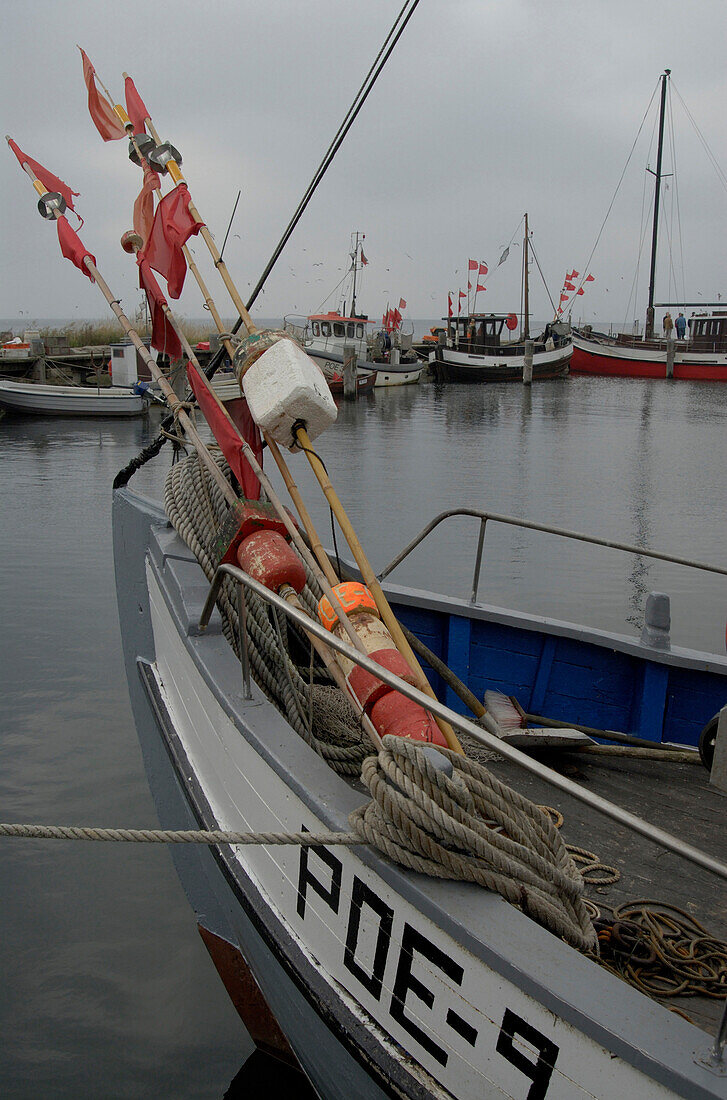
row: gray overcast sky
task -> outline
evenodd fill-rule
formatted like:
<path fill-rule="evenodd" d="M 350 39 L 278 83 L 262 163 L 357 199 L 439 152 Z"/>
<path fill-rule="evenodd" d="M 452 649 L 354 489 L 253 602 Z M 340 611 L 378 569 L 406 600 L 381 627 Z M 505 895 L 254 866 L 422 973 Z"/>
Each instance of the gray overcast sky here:
<path fill-rule="evenodd" d="M 723 243 L 727 194 L 678 102 L 680 93 L 723 170 L 727 167 L 725 0 L 638 2 L 622 0 L 423 0 L 268 281 L 256 310 L 265 317 L 320 308 L 343 274 L 352 230 L 363 231 L 368 260 L 357 304 L 374 318 L 404 296 L 411 318 L 442 316 L 447 291 L 465 287 L 467 258 L 486 260 L 492 272 L 477 308 L 518 309 L 520 248 L 495 272 L 496 261 L 528 210 L 537 253 L 552 292 L 557 297 L 566 268 L 583 271 L 650 98 L 665 66 L 673 71 L 677 177 L 665 193 L 667 215 L 656 299 L 684 290 L 689 301 L 727 296 Z M 140 173 L 127 160 L 125 142 L 102 143 L 88 115 L 78 43 L 86 50 L 104 84 L 123 97 L 122 71 L 131 73 L 160 133 L 180 149 L 194 202 L 220 244 L 239 188 L 243 193 L 224 256 L 243 296 L 253 287 L 400 8 L 401 0 L 213 0 L 173 3 L 3 0 L 2 131 L 81 193 L 76 206 L 87 221 L 80 235 L 129 312 L 140 301 L 134 266 L 118 245 L 140 185 Z M 0 316 L 13 319 L 111 317 L 98 291 L 61 257 L 54 228 L 37 214 L 33 189 L 7 148 L 0 161 L 4 214 Z M 620 321 L 643 314 L 644 295 L 628 304 L 638 254 L 646 164 L 654 127 L 648 123 L 590 268 L 595 278 L 574 317 Z M 224 316 L 235 314 L 199 240 L 193 250 Z M 188 319 L 203 316 L 197 286 L 189 276 L 179 308 Z M 540 279 L 532 272 L 533 312 L 543 319 L 549 310 Z"/>

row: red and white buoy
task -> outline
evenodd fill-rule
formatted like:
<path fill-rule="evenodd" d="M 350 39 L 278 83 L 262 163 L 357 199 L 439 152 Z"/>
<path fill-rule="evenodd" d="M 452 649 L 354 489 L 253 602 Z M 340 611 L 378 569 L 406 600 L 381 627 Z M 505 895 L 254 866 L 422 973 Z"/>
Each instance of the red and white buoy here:
<path fill-rule="evenodd" d="M 437 745 L 446 748 L 447 742 L 433 718 L 425 709 L 342 655 L 338 657 L 349 687 L 381 736 L 391 734 Z M 387 628 L 380 620 L 376 604 L 368 588 L 360 582 L 344 582 L 334 587 L 333 591 L 342 608 L 363 644 L 367 655 L 384 668 L 412 685 L 417 683 L 416 675 L 395 645 Z M 325 597 L 319 602 L 318 613 L 322 624 L 343 641 L 347 636 L 330 601 Z"/>

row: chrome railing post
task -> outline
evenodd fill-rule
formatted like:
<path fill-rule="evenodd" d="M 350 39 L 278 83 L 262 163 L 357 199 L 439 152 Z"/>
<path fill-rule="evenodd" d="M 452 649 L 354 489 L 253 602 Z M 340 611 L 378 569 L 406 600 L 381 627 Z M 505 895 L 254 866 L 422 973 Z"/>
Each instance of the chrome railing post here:
<path fill-rule="evenodd" d="M 238 583 L 238 606 L 240 658 L 242 666 L 243 682 L 243 698 L 248 701 L 252 699 L 250 668 L 247 629 L 247 615 L 245 591 L 243 583 Z"/>
<path fill-rule="evenodd" d="M 478 542 L 474 571 L 472 593 L 470 603 L 476 603 L 483 551 L 484 541 L 486 530 L 487 518 L 484 514 L 480 519 L 480 524 Z"/>

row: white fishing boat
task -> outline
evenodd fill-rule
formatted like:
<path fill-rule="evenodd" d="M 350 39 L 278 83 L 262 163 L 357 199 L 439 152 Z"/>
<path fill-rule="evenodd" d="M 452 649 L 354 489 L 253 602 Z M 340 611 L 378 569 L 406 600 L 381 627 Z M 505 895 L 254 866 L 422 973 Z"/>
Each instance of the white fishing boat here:
<path fill-rule="evenodd" d="M 301 320 L 291 316 L 285 319 L 285 328 L 300 341 L 311 358 L 318 364 L 329 379 L 342 380 L 344 363 L 351 354 L 356 355 L 358 377 L 365 378 L 375 372 L 374 389 L 418 383 L 425 368 L 418 359 L 413 346 L 413 327 L 410 323 L 406 332 L 400 317 L 377 332 L 372 331 L 374 324 L 367 316 L 358 312 L 356 307 L 357 281 L 359 273 L 368 263 L 363 252 L 363 242 L 358 231 L 352 240 L 346 297 L 351 302 L 349 311 L 344 300 L 342 310 L 311 314 Z"/>
<path fill-rule="evenodd" d="M 141 415 L 148 408 L 148 398 L 141 392 L 112 387 L 106 387 L 50 385 L 32 381 L 0 380 L 0 406 L 11 412 L 29 415 L 84 417 L 129 417 Z"/>
<path fill-rule="evenodd" d="M 482 603 L 476 597 L 486 529 L 496 520 L 588 542 L 583 535 L 462 507 L 450 514 L 473 517 L 480 530 L 471 598 L 452 597 L 380 583 L 334 487 L 336 448 L 324 445 L 338 412 L 319 367 L 285 332 L 258 329 L 235 289 L 244 334 L 228 344 L 247 416 L 233 419 L 191 357 L 187 372 L 191 391 L 218 446 L 204 442 L 189 401 L 181 401 L 152 358 L 80 239 L 71 257 L 93 279 L 164 394 L 170 410 L 160 435 L 114 479 L 114 557 L 121 636 L 133 714 L 157 811 L 201 933 L 243 1019 L 251 1001 L 278 1024 L 280 1050 L 306 1073 L 322 1100 L 497 1100 L 727 1099 L 724 792 L 727 787 L 727 657 L 672 647 L 665 596 L 654 592 L 638 639 Z M 293 475 L 291 465 L 306 463 L 356 562 L 325 551 Z M 128 481 L 172 439 L 161 504 L 129 488 Z M 179 190 L 171 197 L 191 202 L 174 147 L 151 137 L 144 156 L 167 169 Z M 578 782 L 536 754 L 579 745 Z M 726 569 L 610 541 L 606 546 L 727 575 Z M 449 513 L 438 517 L 380 573 L 382 581 Z M 285 505 L 262 465 L 263 452 L 273 460 L 291 502 Z M 119 130 L 128 113 L 107 103 L 105 126 L 117 111 Z M 224 265 L 210 234 L 207 246 L 219 269 Z M 42 186 L 30 164 L 21 162 L 38 193 Z"/>

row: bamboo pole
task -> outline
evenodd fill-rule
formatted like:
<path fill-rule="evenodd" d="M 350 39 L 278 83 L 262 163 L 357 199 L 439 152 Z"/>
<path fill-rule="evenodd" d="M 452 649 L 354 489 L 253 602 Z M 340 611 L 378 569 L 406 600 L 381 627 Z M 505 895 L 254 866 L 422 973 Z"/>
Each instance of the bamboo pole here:
<path fill-rule="evenodd" d="M 182 247 L 183 254 L 190 270 L 198 285 L 203 297 L 205 306 L 210 313 L 219 334 L 225 334 L 226 330 L 213 298 L 194 260 L 189 248 L 185 243 Z M 130 139 L 139 159 L 148 164 L 141 152 L 135 136 L 130 131 Z M 229 339 L 224 339 L 223 343 L 231 361 L 234 354 L 234 349 Z M 155 193 L 159 202 L 163 198 L 161 188 L 155 188 Z"/>
<path fill-rule="evenodd" d="M 218 271 L 248 333 L 258 331 L 244 303 L 241 298 L 218 249 L 206 225 L 203 223 L 200 233 L 206 244 Z M 185 181 L 180 168 L 176 161 L 170 160 L 167 165 L 170 176 L 176 185 Z M 149 116 L 144 121 L 148 127 L 150 135 L 159 146 L 161 138 Z M 195 205 L 190 201 L 189 212 L 196 221 L 202 221 Z M 128 75 L 125 71 L 122 75 L 125 81 Z M 127 117 L 125 125 L 129 128 L 130 124 Z"/>
<path fill-rule="evenodd" d="M 360 570 L 364 582 L 371 591 L 382 619 L 399 650 L 409 663 L 417 678 L 417 686 L 432 698 L 437 698 L 402 630 L 370 565 L 354 529 L 319 457 L 313 449 L 306 430 L 301 427 L 296 430 L 296 438 L 308 461 L 337 519 Z M 450 748 L 456 752 L 464 754 L 461 745 L 453 729 L 448 723 L 436 716 L 436 721 Z"/>

